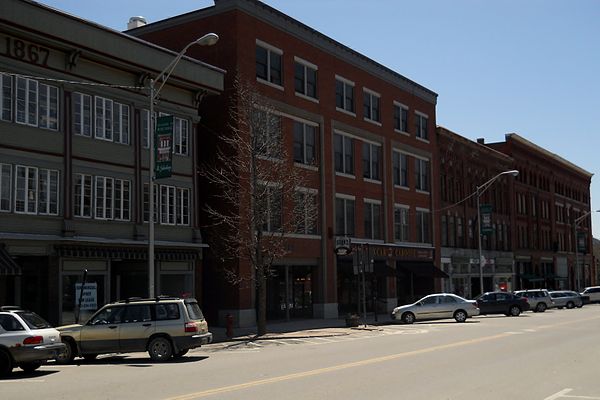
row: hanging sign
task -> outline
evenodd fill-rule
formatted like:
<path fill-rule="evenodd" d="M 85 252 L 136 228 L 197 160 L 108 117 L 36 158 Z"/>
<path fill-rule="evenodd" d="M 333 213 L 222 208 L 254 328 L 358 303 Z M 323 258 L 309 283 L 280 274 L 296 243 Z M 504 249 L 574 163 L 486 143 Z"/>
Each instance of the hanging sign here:
<path fill-rule="evenodd" d="M 172 171 L 173 138 L 174 118 L 173 116 L 162 116 L 157 118 L 154 144 L 155 146 L 155 164 L 154 169 L 155 179 L 158 179 L 171 177 Z"/>

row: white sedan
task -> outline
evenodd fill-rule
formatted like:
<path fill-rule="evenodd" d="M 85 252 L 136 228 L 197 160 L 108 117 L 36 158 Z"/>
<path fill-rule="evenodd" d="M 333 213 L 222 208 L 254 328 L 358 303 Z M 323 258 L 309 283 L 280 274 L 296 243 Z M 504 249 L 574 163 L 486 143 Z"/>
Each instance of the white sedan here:
<path fill-rule="evenodd" d="M 468 300 L 454 294 L 442 293 L 425 296 L 415 303 L 397 307 L 392 311 L 391 316 L 392 320 L 397 320 L 410 325 L 416 321 L 453 318 L 458 322 L 464 322 L 469 318 L 480 314 L 475 300 Z"/>

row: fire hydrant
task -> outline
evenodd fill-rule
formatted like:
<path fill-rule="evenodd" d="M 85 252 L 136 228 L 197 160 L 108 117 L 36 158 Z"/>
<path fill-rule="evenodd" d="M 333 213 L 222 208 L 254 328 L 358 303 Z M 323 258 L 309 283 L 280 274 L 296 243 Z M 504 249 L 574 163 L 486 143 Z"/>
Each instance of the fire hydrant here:
<path fill-rule="evenodd" d="M 232 315 L 228 313 L 225 318 L 226 322 L 226 335 L 228 338 L 232 338 L 233 336 L 233 317 Z"/>

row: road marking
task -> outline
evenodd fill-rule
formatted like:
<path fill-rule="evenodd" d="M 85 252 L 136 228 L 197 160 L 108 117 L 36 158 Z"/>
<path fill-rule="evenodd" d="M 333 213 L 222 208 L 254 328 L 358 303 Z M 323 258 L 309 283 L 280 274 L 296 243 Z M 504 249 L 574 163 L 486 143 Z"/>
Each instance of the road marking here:
<path fill-rule="evenodd" d="M 16 380 L 0 380 L 0 384 L 11 383 L 25 383 L 23 382 L 29 383 L 31 382 L 36 383 L 43 383 L 46 381 L 43 379 L 24 379 L 20 380 L 14 379 Z"/>
<path fill-rule="evenodd" d="M 306 371 L 243 383 L 206 390 L 165 399 L 166 400 L 191 400 L 198 399 L 218 394 L 226 393 L 264 385 L 314 376 L 342 370 L 386 362 L 403 358 L 466 346 L 504 338 L 511 336 L 511 334 L 506 332 L 486 337 L 482 337 L 436 346 L 378 357 Z M 546 326 L 545 327 L 557 326 L 599 319 L 600 315 L 595 317 L 587 318 L 576 321 L 564 322 Z M 543 400 L 550 400 L 557 399 L 573 389 L 566 389 L 558 393 Z M 599 399 L 597 398 L 588 398 L 591 399 Z"/>
<path fill-rule="evenodd" d="M 505 332 L 505 333 L 513 335 L 523 334 L 525 332 L 512 331 L 509 331 Z"/>
<path fill-rule="evenodd" d="M 574 389 L 568 388 L 566 388 L 544 399 L 545 400 L 554 400 L 564 396 L 566 394 L 572 391 Z"/>

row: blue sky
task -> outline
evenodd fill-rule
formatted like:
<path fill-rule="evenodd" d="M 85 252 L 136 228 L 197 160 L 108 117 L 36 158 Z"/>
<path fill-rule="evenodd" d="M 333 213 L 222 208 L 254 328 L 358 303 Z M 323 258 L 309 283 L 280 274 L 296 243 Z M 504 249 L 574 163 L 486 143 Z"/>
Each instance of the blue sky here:
<path fill-rule="evenodd" d="M 594 174 L 591 188 L 592 210 L 600 210 L 600 150 L 600 0 L 509 0 L 497 1 L 475 0 L 370 0 L 266 0 L 264 2 L 317 30 L 438 93 L 437 123 L 471 139 L 483 137 L 489 142 L 503 141 L 506 133 L 514 132 Z M 45 4 L 118 30 L 124 30 L 129 17 L 141 15 L 151 22 L 212 5 L 211 0 L 179 0 L 168 2 L 152 0 L 105 0 L 99 1 L 63 0 L 41 0 Z M 600 239 L 600 213 L 593 213 L 594 236 Z"/>

